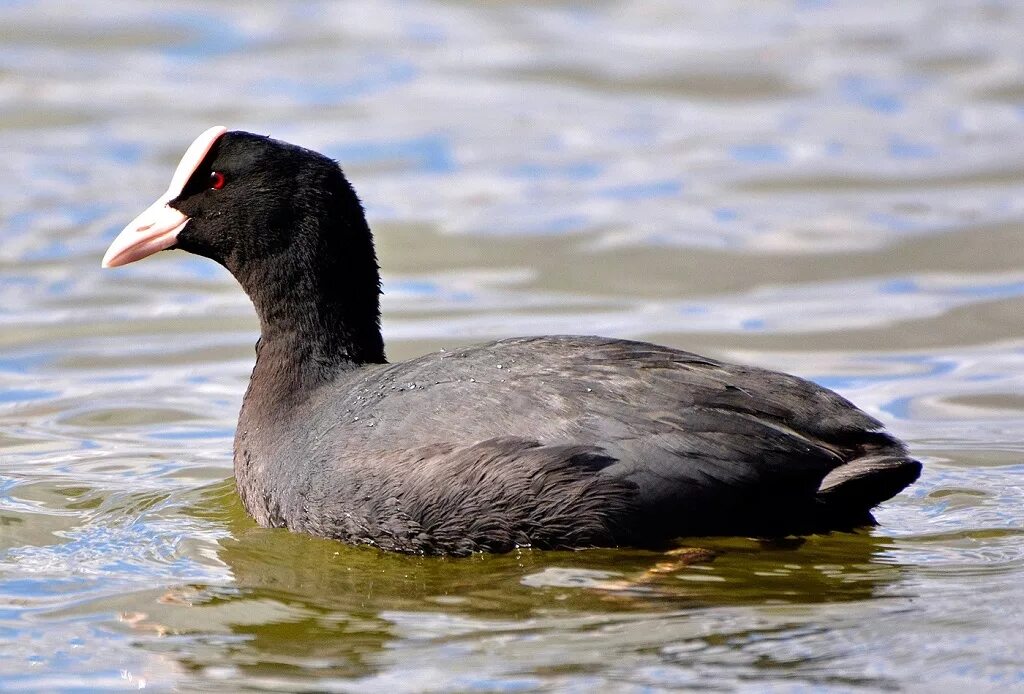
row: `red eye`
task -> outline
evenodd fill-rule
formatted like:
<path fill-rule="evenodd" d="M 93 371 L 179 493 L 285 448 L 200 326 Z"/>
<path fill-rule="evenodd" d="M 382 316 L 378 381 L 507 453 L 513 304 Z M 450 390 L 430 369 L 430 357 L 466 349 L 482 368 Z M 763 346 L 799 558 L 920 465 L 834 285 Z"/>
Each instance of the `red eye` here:
<path fill-rule="evenodd" d="M 217 171 L 212 171 L 210 176 L 209 187 L 214 190 L 219 190 L 224 187 L 226 180 L 225 175 Z"/>

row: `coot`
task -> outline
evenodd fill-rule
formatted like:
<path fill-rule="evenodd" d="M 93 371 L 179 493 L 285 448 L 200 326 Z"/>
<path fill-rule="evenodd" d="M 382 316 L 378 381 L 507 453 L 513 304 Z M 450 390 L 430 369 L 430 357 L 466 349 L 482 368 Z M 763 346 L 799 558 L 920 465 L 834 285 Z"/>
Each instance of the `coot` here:
<path fill-rule="evenodd" d="M 247 510 L 258 523 L 403 552 L 459 555 L 524 547 L 657 546 L 683 536 L 718 534 L 774 536 L 846 529 L 873 523 L 870 510 L 918 478 L 920 466 L 880 423 L 832 391 L 791 375 L 721 361 L 649 343 L 587 336 L 521 337 L 425 355 L 402 363 L 387 364 L 379 324 L 379 273 L 372 237 L 359 200 L 336 162 L 315 152 L 255 134 L 212 128 L 200 135 L 186 151 L 166 192 L 119 234 L 103 258 L 104 268 L 128 264 L 164 249 L 177 248 L 212 259 L 228 269 L 251 298 L 261 323 L 255 366 L 242 406 L 233 449 L 237 488 Z"/>

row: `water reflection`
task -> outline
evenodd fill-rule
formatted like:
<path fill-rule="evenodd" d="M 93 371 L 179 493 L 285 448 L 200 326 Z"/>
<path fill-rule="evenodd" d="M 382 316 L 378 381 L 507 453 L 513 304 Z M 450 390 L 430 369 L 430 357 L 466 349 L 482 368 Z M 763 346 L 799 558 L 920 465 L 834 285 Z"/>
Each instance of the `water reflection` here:
<path fill-rule="evenodd" d="M 444 686 L 462 686 L 473 661 L 498 643 L 544 671 L 566 657 L 577 664 L 566 672 L 587 668 L 573 656 L 610 637 L 627 654 L 654 646 L 667 666 L 686 655 L 686 669 L 713 664 L 726 642 L 752 653 L 768 643 L 823 633 L 826 628 L 796 606 L 866 601 L 882 596 L 908 595 L 901 568 L 890 556 L 892 542 L 866 534 L 840 534 L 776 543 L 734 539 L 695 539 L 686 546 L 710 551 L 698 558 L 634 550 L 566 552 L 519 551 L 508 555 L 450 559 L 396 555 L 254 526 L 246 517 L 227 482 L 207 490 L 201 515 L 226 523 L 232 534 L 219 542 L 217 557 L 232 574 L 231 585 L 188 585 L 171 587 L 130 624 L 138 636 L 173 634 L 202 639 L 203 648 L 155 648 L 173 655 L 189 672 L 230 668 L 223 674 L 297 683 L 312 677 L 342 678 L 355 686 L 377 686 L 404 673 L 421 677 L 423 668 L 442 668 Z M 501 664 L 480 661 L 475 676 L 483 687 L 502 674 Z M 424 649 L 445 653 L 445 665 L 424 663 Z M 727 620 L 710 634 L 704 629 L 709 617 Z M 447 658 L 469 658 L 462 666 L 447 667 Z M 783 667 L 788 656 L 775 653 L 775 667 Z M 769 659 L 756 667 L 773 667 Z"/>
<path fill-rule="evenodd" d="M 367 549 L 353 548 L 292 534 L 251 528 L 231 533 L 234 539 L 222 541 L 218 557 L 230 568 L 237 586 L 265 596 L 270 591 L 302 601 L 304 605 L 345 612 L 360 607 L 374 611 L 423 609 L 425 603 L 444 602 L 451 611 L 482 615 L 492 612 L 517 617 L 556 608 L 578 610 L 646 610 L 711 605 L 823 602 L 867 599 L 898 579 L 901 573 L 888 552 L 891 542 L 866 534 L 836 534 L 778 546 L 749 540 L 691 539 L 684 547 L 706 551 L 696 557 L 629 550 L 564 553 L 522 550 L 506 556 L 473 558 L 464 561 L 398 556 Z"/>

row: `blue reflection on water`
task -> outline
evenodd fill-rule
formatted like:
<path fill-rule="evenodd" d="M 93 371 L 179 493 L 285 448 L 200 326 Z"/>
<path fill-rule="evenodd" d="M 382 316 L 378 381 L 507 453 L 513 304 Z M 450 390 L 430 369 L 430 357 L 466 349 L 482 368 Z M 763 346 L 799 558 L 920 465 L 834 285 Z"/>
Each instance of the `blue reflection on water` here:
<path fill-rule="evenodd" d="M 437 282 L 422 280 L 398 280 L 396 281 L 388 282 L 385 288 L 393 291 L 411 294 L 419 296 L 437 296 L 440 292 L 440 286 Z"/>
<path fill-rule="evenodd" d="M 1002 282 L 979 283 L 950 287 L 940 287 L 929 288 L 921 285 L 918 279 L 912 278 L 894 278 L 883 282 L 878 285 L 878 291 L 883 294 L 892 295 L 931 294 L 973 297 L 988 300 L 1016 297 L 1024 295 L 1024 281 L 1015 279 Z"/>
<path fill-rule="evenodd" d="M 411 63 L 394 60 L 376 64 L 368 72 L 343 81 L 298 81 L 292 78 L 279 78 L 262 80 L 254 86 L 260 94 L 285 95 L 305 105 L 328 105 L 342 103 L 366 96 L 379 93 L 389 88 L 413 81 L 419 74 L 418 68 Z"/>
<path fill-rule="evenodd" d="M 106 141 L 100 149 L 98 150 L 109 158 L 117 162 L 125 164 L 136 164 L 142 160 L 145 152 L 144 148 L 139 142 L 113 141 Z"/>
<path fill-rule="evenodd" d="M 193 428 L 182 430 L 154 431 L 146 435 L 150 438 L 161 440 L 215 439 L 222 438 L 229 440 L 233 438 L 235 432 L 233 427 L 224 427 L 222 428 L 211 428 L 205 429 Z"/>
<path fill-rule="evenodd" d="M 207 280 L 225 278 L 229 275 L 222 266 L 205 258 L 182 252 L 176 252 L 172 255 L 177 261 L 174 269 L 176 274 L 180 273 L 186 279 L 190 277 Z M 194 295 L 189 295 L 192 302 L 199 298 Z"/>
<path fill-rule="evenodd" d="M 31 368 L 40 366 L 50 361 L 50 355 L 40 352 L 16 356 L 0 356 L 0 372 L 21 373 L 27 373 Z"/>
<path fill-rule="evenodd" d="M 814 375 L 810 377 L 814 382 L 834 390 L 852 389 L 876 383 L 886 383 L 903 380 L 926 379 L 949 374 L 956 370 L 958 366 L 957 361 L 950 359 L 941 359 L 926 355 L 906 354 L 902 355 L 881 355 L 860 360 L 864 363 L 904 364 L 907 368 L 895 373 L 889 368 L 875 374 L 863 374 L 855 376 L 835 375 Z"/>
<path fill-rule="evenodd" d="M 31 229 L 36 219 L 42 216 L 40 212 L 24 210 L 23 211 L 15 212 L 7 216 L 6 221 L 6 226 L 8 230 L 18 233 L 26 231 Z"/>
<path fill-rule="evenodd" d="M 359 142 L 331 145 L 324 149 L 325 154 L 339 161 L 343 167 L 347 165 L 360 165 L 397 160 L 401 161 L 413 170 L 428 173 L 449 173 L 455 171 L 457 167 L 449 138 L 441 135 L 427 135 L 420 137 L 404 140 L 369 142 Z"/>
<path fill-rule="evenodd" d="M 196 12 L 181 11 L 177 12 L 155 12 L 152 19 L 154 23 L 163 25 L 169 29 L 174 28 L 182 31 L 186 38 L 179 43 L 161 48 L 165 55 L 190 63 L 197 58 L 227 55 L 237 52 L 254 43 L 253 39 L 235 28 L 226 17 L 212 17 L 209 12 Z"/>
<path fill-rule="evenodd" d="M 898 159 L 927 159 L 936 157 L 938 154 L 938 149 L 930 145 L 910 140 L 901 135 L 894 135 L 889 139 L 888 148 L 889 155 Z"/>
<path fill-rule="evenodd" d="M 747 145 L 739 145 L 731 148 L 730 152 L 732 157 L 738 161 L 754 163 L 779 163 L 787 161 L 788 157 L 787 153 L 783 147 L 773 144 L 749 144 Z"/>
<path fill-rule="evenodd" d="M 440 25 L 423 22 L 408 22 L 404 28 L 404 33 L 405 37 L 418 43 L 428 45 L 436 45 L 444 42 L 447 37 L 445 30 Z"/>
<path fill-rule="evenodd" d="M 1006 298 L 1024 295 L 1024 281 L 1012 281 L 1006 283 L 976 284 L 968 286 L 958 287 L 950 291 L 957 294 L 991 299 L 996 298 Z"/>
<path fill-rule="evenodd" d="M 886 114 L 892 114 L 902 111 L 904 107 L 904 100 L 899 94 L 899 90 L 884 86 L 869 78 L 858 76 L 852 76 L 844 79 L 840 82 L 839 89 L 844 98 L 876 112 Z"/>
<path fill-rule="evenodd" d="M 841 156 L 845 151 L 845 146 L 842 142 L 836 141 L 830 141 L 825 144 L 825 152 L 828 156 L 835 157 Z"/>
<path fill-rule="evenodd" d="M 918 225 L 903 217 L 891 213 L 883 212 L 872 212 L 867 217 L 868 221 L 891 231 L 900 232 L 912 231 L 919 228 Z"/>
<path fill-rule="evenodd" d="M 682 183 L 676 180 L 666 179 L 667 180 L 654 181 L 610 187 L 596 191 L 596 196 L 623 201 L 632 201 L 655 198 L 675 196 L 681 193 L 683 189 Z"/>
<path fill-rule="evenodd" d="M 65 241 L 61 239 L 54 239 L 38 248 L 27 252 L 22 255 L 23 260 L 39 261 L 46 260 L 58 260 L 69 256 L 69 248 Z"/>
<path fill-rule="evenodd" d="M 577 215 L 563 215 L 544 220 L 538 224 L 522 226 L 522 229 L 528 233 L 553 234 L 558 234 L 574 232 L 587 228 L 589 224 L 587 217 L 583 215 L 575 214 Z"/>
<path fill-rule="evenodd" d="M 925 354 L 905 354 L 903 355 L 881 355 L 868 360 L 884 363 L 906 364 L 926 368 L 916 370 L 903 376 L 896 374 L 886 374 L 882 379 L 887 380 L 893 380 L 901 378 L 915 378 L 923 376 L 935 376 L 948 374 L 954 371 L 958 365 L 956 361 L 952 359 L 938 358 L 934 356 Z"/>
<path fill-rule="evenodd" d="M 893 400 L 885 404 L 881 405 L 880 409 L 893 417 L 897 419 L 909 419 L 910 415 L 910 407 L 913 401 L 913 397 L 902 397 Z"/>
<path fill-rule="evenodd" d="M 59 391 L 36 389 L 0 389 L 0 402 L 19 402 L 51 398 L 58 395 Z"/>
<path fill-rule="evenodd" d="M 49 595 L 59 596 L 84 589 L 90 584 L 85 580 L 73 577 L 57 578 L 48 576 L 44 578 L 31 578 L 27 577 L 15 578 L 10 578 L 3 581 L 0 591 L 5 597 L 24 597 L 33 598 Z"/>
<path fill-rule="evenodd" d="M 901 278 L 887 281 L 881 284 L 878 288 L 881 293 L 886 294 L 906 294 L 917 293 L 922 290 L 914 279 Z"/>
<path fill-rule="evenodd" d="M 552 179 L 566 179 L 574 181 L 581 181 L 595 179 L 604 172 L 604 166 L 597 163 L 584 161 L 565 164 L 544 164 L 536 162 L 528 162 L 505 168 L 503 173 L 512 177 L 535 180 Z"/>

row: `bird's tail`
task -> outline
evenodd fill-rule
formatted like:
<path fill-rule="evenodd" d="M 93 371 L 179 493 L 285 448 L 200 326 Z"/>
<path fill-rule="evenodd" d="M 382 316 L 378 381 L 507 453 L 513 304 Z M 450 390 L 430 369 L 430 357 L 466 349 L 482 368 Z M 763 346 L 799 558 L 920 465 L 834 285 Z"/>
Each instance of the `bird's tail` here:
<path fill-rule="evenodd" d="M 877 454 L 857 458 L 832 470 L 821 482 L 817 495 L 818 500 L 828 515 L 834 518 L 847 518 L 856 523 L 858 516 L 870 519 L 870 510 L 882 502 L 894 496 L 917 479 L 921 471 L 921 464 L 916 460 L 897 454 Z"/>

